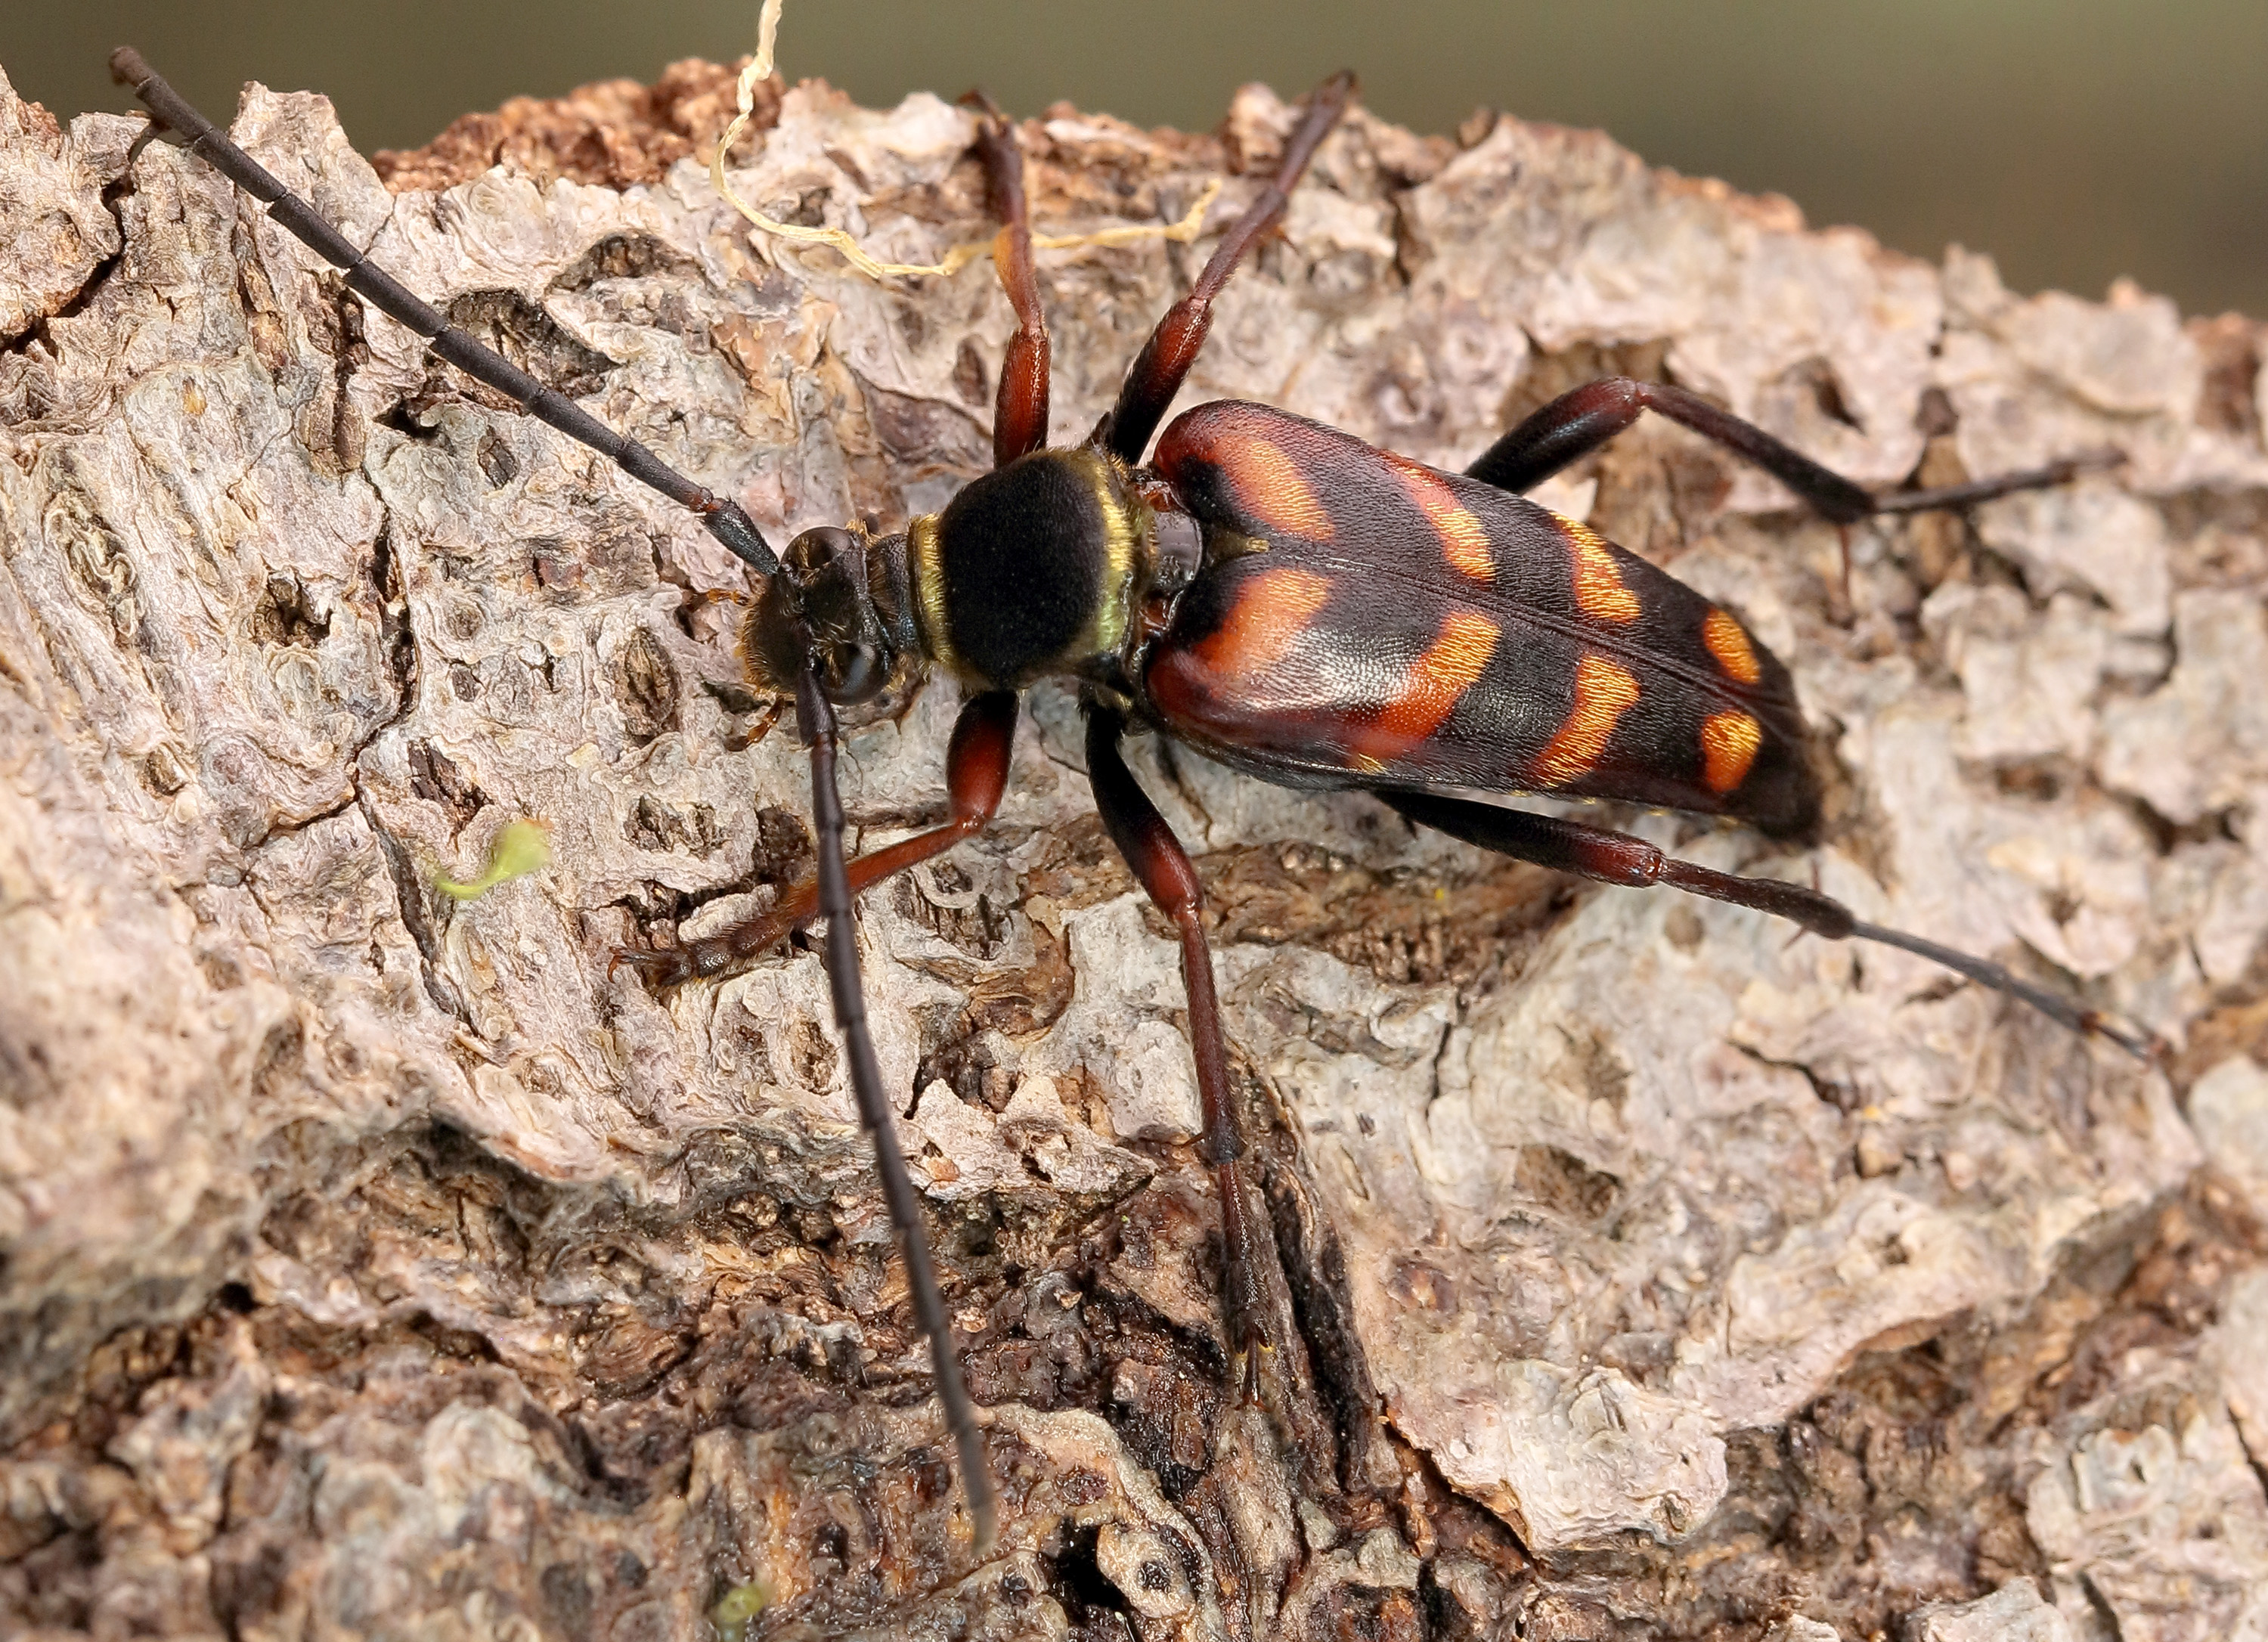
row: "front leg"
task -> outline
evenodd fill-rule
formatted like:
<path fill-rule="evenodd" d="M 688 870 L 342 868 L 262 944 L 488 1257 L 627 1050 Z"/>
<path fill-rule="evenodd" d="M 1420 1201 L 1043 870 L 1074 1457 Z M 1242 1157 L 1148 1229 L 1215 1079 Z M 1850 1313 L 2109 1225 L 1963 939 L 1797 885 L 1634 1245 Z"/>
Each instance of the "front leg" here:
<path fill-rule="evenodd" d="M 1224 1249 L 1224 1299 L 1233 1339 L 1244 1363 L 1244 1392 L 1248 1400 L 1257 1393 L 1257 1351 L 1266 1347 L 1259 1324 L 1260 1298 L 1236 1164 L 1246 1145 L 1229 1085 L 1226 1054 L 1211 961 L 1202 923 L 1202 886 L 1185 850 L 1128 769 L 1119 747 L 1127 722 L 1115 711 L 1090 704 L 1086 744 L 1089 775 L 1096 806 L 1113 843 L 1155 905 L 1174 921 L 1179 933 L 1192 1048 L 1203 1114 L 1200 1153 L 1212 1167 L 1221 1203 Z"/>
<path fill-rule="evenodd" d="M 846 865 L 849 893 L 854 898 L 873 886 L 936 856 L 990 824 L 1005 792 L 1019 702 L 1013 692 L 992 690 L 966 702 L 954 730 L 946 764 L 950 817 L 945 824 L 914 837 L 862 855 Z M 722 971 L 768 950 L 821 914 L 819 881 L 811 878 L 793 887 L 766 913 L 678 946 L 657 951 L 619 951 L 614 961 L 639 970 L 659 986 L 672 986 Z"/>
<path fill-rule="evenodd" d="M 1344 71 L 1322 83 L 1311 95 L 1303 116 L 1288 140 L 1275 177 L 1224 236 L 1190 291 L 1160 320 L 1126 376 L 1113 408 L 1089 439 L 1129 464 L 1137 463 L 1202 349 L 1212 322 L 1211 305 L 1240 262 L 1286 212 L 1292 193 L 1320 145 L 1344 114 L 1355 90 L 1353 75 Z"/>

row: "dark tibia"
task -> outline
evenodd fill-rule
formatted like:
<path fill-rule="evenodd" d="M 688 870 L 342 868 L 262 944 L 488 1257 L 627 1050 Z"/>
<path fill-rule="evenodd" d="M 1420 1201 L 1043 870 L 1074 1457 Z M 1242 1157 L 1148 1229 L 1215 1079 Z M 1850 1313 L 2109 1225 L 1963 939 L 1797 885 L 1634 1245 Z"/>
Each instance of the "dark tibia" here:
<path fill-rule="evenodd" d="M 920 864 L 982 830 L 994 816 L 1005 788 L 1019 702 L 1013 692 L 995 691 L 976 696 L 964 704 L 953 734 L 946 765 L 950 818 L 945 824 L 895 844 L 861 855 L 846 865 L 850 891 L 854 898 L 880 881 Z M 619 953 L 615 961 L 636 968 L 659 985 L 672 986 L 718 973 L 771 949 L 795 930 L 821 915 L 819 882 L 812 879 L 797 885 L 762 915 L 678 946 L 657 951 Z"/>
<path fill-rule="evenodd" d="M 986 97 L 974 92 L 961 100 L 983 111 L 978 139 L 992 211 L 1003 225 L 993 249 L 995 266 L 1020 324 L 1005 348 L 997 396 L 994 438 L 996 468 L 1045 445 L 1049 424 L 1050 347 L 1036 282 L 1021 153 L 1012 123 Z"/>
<path fill-rule="evenodd" d="M 1114 843 L 1153 903 L 1174 921 L 1179 933 L 1191 1042 L 1203 1113 L 1202 1154 L 1213 1169 L 1221 1202 L 1224 1241 L 1224 1293 L 1233 1337 L 1245 1357 L 1247 1395 L 1256 1388 L 1255 1348 L 1261 1344 L 1259 1298 L 1236 1163 L 1245 1146 L 1229 1083 L 1226 1052 L 1209 948 L 1202 922 L 1202 888 L 1194 867 L 1168 825 L 1133 777 L 1119 748 L 1126 721 L 1116 712 L 1090 704 L 1086 743 L 1090 780 L 1097 808 Z"/>
<path fill-rule="evenodd" d="M 1469 475 L 1512 492 L 1524 492 L 1604 444 L 1651 409 L 1688 427 L 1768 471 L 1828 520 L 1847 525 L 1876 514 L 1967 506 L 2011 492 L 2064 483 L 2081 468 L 2117 459 L 2098 454 L 1942 489 L 1875 495 L 1813 460 L 1758 427 L 1679 387 L 1611 377 L 1575 388 L 1535 412 L 1503 437 L 1467 469 Z"/>
<path fill-rule="evenodd" d="M 1906 933 L 1859 921 L 1841 903 L 1816 891 L 1779 880 L 1734 876 L 1672 858 L 1638 838 L 1557 817 L 1428 793 L 1396 792 L 1379 795 L 1404 816 L 1475 845 L 1561 872 L 1622 887 L 1645 887 L 1660 884 L 1786 918 L 1828 939 L 1858 939 L 1889 945 L 1930 960 L 1984 986 L 2017 999 L 2077 1032 L 2096 1034 L 2146 1061 L 2155 1059 L 2162 1049 L 2154 1039 L 2066 998 L 2025 981 L 1999 965 Z"/>
<path fill-rule="evenodd" d="M 843 1040 L 862 1123 L 872 1139 L 887 1207 L 907 1263 L 916 1315 L 930 1343 L 938 1392 L 958 1450 L 962 1482 L 979 1550 L 989 1550 L 995 1537 L 995 1507 L 980 1434 L 960 1371 L 927 1244 L 920 1205 L 900 1150 L 865 1011 L 850 886 L 843 855 L 843 818 L 836 777 L 837 733 L 835 715 L 821 685 L 815 652 L 806 644 L 806 660 L 797 684 L 799 723 L 811 749 L 820 912 L 827 920 L 825 961 L 837 1024 Z"/>
<path fill-rule="evenodd" d="M 1244 256 L 1281 216 L 1297 183 L 1323 139 L 1344 113 L 1355 88 L 1351 72 L 1343 72 L 1325 81 L 1311 94 L 1305 114 L 1287 144 L 1276 176 L 1225 236 L 1192 288 L 1159 322 L 1130 371 L 1115 406 L 1097 430 L 1094 440 L 1130 464 L 1138 462 L 1202 348 L 1211 323 L 1211 305 Z"/>
<path fill-rule="evenodd" d="M 437 311 L 372 264 L 335 229 L 190 106 L 130 48 L 120 48 L 110 58 L 114 78 L 133 89 L 157 122 L 188 137 L 189 150 L 267 207 L 270 218 L 342 272 L 347 287 L 426 341 L 438 357 L 507 396 L 535 417 L 613 460 L 629 475 L 690 510 L 722 544 L 759 572 L 769 576 L 779 571 L 778 556 L 742 509 L 670 468 L 644 445 L 622 435 L 452 325 Z"/>

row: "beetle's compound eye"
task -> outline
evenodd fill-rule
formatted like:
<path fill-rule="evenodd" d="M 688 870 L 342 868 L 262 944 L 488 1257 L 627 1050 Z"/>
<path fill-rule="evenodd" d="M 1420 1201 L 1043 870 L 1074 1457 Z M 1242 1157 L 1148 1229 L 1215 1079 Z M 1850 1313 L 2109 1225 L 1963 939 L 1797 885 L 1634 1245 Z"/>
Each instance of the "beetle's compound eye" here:
<path fill-rule="evenodd" d="M 841 566 L 858 556 L 858 540 L 847 530 L 835 526 L 817 526 L 798 534 L 782 556 L 785 570 L 799 585 L 807 588 L 839 575 Z"/>
<path fill-rule="evenodd" d="M 872 700 L 880 694 L 887 680 L 888 671 L 880 649 L 865 644 L 828 645 L 822 659 L 821 681 L 829 700 L 839 707 L 855 707 Z"/>

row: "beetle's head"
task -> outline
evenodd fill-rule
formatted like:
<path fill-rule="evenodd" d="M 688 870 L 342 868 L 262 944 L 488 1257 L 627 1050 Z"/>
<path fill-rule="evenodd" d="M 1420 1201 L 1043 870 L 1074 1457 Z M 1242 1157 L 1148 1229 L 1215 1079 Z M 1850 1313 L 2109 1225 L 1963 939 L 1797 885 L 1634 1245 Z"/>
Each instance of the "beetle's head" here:
<path fill-rule="evenodd" d="M 762 583 L 740 644 L 753 683 L 779 695 L 792 696 L 803 665 L 806 639 L 817 659 L 821 687 L 849 725 L 867 722 L 898 712 L 919 688 L 924 671 L 907 592 L 905 537 L 870 537 L 863 531 L 823 526 L 798 534 L 781 556 L 782 571 Z"/>

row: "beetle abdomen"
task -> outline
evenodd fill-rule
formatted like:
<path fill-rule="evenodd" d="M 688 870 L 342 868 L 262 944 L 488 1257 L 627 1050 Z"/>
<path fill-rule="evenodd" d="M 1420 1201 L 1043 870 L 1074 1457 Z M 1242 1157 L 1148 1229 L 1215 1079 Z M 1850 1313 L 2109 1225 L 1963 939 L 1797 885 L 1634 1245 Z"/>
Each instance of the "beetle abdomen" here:
<path fill-rule="evenodd" d="M 1155 465 L 1226 552 L 1212 552 L 1149 654 L 1142 681 L 1146 705 L 1165 726 L 1246 767 L 1309 782 L 1542 792 L 1618 799 L 1732 816 L 1783 836 L 1811 828 L 1819 800 L 1787 669 L 1725 610 L 1587 528 L 1482 482 L 1427 468 L 1302 418 L 1257 405 L 1222 401 L 1186 413 L 1160 438 Z"/>

